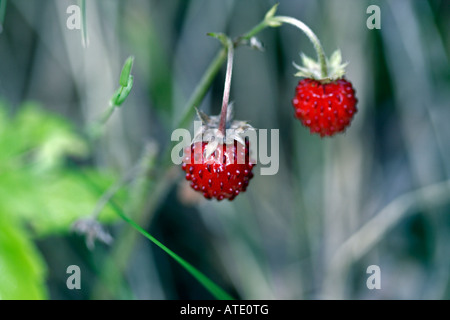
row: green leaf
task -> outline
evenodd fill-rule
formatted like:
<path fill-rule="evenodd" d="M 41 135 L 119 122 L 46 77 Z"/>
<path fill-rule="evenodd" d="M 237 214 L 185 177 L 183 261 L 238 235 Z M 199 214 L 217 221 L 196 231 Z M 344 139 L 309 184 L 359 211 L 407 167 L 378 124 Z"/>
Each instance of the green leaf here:
<path fill-rule="evenodd" d="M 99 198 L 91 192 L 81 174 L 87 175 L 105 190 L 115 181 L 116 177 L 108 174 L 85 170 L 81 173 L 76 170 L 42 174 L 23 169 L 2 174 L 0 186 L 0 212 L 7 216 L 17 218 L 27 223 L 38 236 L 42 236 L 50 234 L 67 233 L 70 229 L 71 224 L 77 219 L 90 215 Z M 101 215 L 102 222 L 109 222 L 117 220 L 111 208 L 106 206 Z M 123 199 L 124 193 L 120 191 L 115 199 Z"/>
<path fill-rule="evenodd" d="M 91 193 L 84 180 L 80 178 L 80 174 L 86 174 L 98 183 L 102 188 L 107 189 L 119 177 L 111 172 L 101 172 L 85 169 L 79 169 L 68 166 L 68 157 L 84 158 L 89 151 L 86 143 L 65 119 L 45 111 L 32 103 L 28 103 L 19 108 L 19 113 L 12 119 L 6 115 L 6 108 L 0 104 L 0 213 L 10 218 L 18 219 L 31 227 L 37 235 L 68 232 L 72 222 L 81 217 L 89 215 L 95 207 L 98 200 L 96 196 Z M 113 216 L 111 209 L 107 207 L 101 217 L 111 221 Z"/>
<path fill-rule="evenodd" d="M 44 170 L 62 166 L 66 157 L 68 155 L 80 158 L 86 157 L 88 150 L 87 146 L 84 141 L 73 135 L 69 134 L 62 134 L 58 135 L 52 135 L 41 145 L 34 155 L 37 166 Z"/>
<path fill-rule="evenodd" d="M 27 103 L 22 105 L 18 114 L 12 119 L 7 119 L 0 133 L 0 164 L 5 163 L 12 162 L 20 164 L 26 164 L 33 162 L 35 166 L 41 166 L 42 169 L 62 165 L 66 156 L 71 156 L 83 158 L 87 155 L 88 151 L 87 145 L 75 131 L 71 124 L 61 117 L 43 110 L 37 105 L 33 103 Z M 0 110 L 0 123 L 3 122 L 4 112 Z"/>
<path fill-rule="evenodd" d="M 127 58 L 122 69 L 119 82 L 121 87 L 127 87 L 129 82 L 129 79 L 131 71 L 134 62 L 134 58 L 135 57 L 131 56 Z"/>
<path fill-rule="evenodd" d="M 45 284 L 45 266 L 41 257 L 24 230 L 18 227 L 13 219 L 7 219 L 0 211 L 0 223 L 1 227 L 0 232 L 0 299 L 6 299 L 10 300 L 23 299 L 30 300 L 47 298 L 47 294 Z"/>

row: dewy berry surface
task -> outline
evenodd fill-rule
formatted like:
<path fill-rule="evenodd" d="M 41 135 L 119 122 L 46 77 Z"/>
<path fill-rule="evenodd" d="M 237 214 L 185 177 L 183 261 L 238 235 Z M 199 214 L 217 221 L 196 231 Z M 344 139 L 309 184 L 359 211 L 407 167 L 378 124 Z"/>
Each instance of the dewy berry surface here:
<path fill-rule="evenodd" d="M 296 94 L 292 101 L 295 111 L 295 116 L 301 121 L 303 125 L 309 127 L 311 133 L 318 133 L 321 137 L 328 136 L 332 136 L 337 133 L 342 132 L 350 125 L 354 115 L 357 111 L 356 105 L 357 101 L 354 90 L 351 83 L 343 78 L 327 83 L 322 83 L 319 81 L 307 78 L 300 81 L 296 88 Z"/>
<path fill-rule="evenodd" d="M 191 181 L 190 186 L 195 190 L 202 193 L 204 197 L 208 199 L 215 198 L 219 201 L 225 199 L 233 200 L 238 195 L 246 190 L 250 180 L 253 176 L 252 170 L 254 165 L 249 158 L 249 144 L 244 145 L 234 140 L 234 145 L 219 144 L 218 148 L 208 157 L 204 159 L 204 152 L 208 142 L 196 142 L 190 146 L 184 149 L 182 169 L 186 172 L 186 180 Z"/>

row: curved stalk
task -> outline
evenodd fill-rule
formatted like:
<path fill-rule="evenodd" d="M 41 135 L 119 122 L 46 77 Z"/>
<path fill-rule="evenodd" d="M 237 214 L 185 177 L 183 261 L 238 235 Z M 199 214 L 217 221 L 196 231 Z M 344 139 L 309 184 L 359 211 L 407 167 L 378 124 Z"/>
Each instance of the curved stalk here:
<path fill-rule="evenodd" d="M 318 57 L 318 60 L 320 64 L 321 72 L 321 77 L 325 79 L 328 75 L 328 71 L 325 53 L 319 39 L 311 29 L 305 24 L 301 21 L 297 19 L 287 16 L 276 16 L 269 19 L 273 22 L 284 23 L 290 24 L 296 27 L 306 34 L 306 35 L 313 44 Z"/>

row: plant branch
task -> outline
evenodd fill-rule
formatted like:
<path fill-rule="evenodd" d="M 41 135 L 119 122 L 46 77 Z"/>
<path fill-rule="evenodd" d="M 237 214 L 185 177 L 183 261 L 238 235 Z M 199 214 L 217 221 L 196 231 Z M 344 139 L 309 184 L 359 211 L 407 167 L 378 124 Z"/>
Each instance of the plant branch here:
<path fill-rule="evenodd" d="M 255 36 L 263 30 L 269 26 L 266 21 L 267 20 L 264 20 L 254 27 L 249 31 L 243 35 L 238 37 L 234 42 L 234 46 L 235 48 L 239 46 L 248 42 L 251 38 Z"/>
<path fill-rule="evenodd" d="M 188 127 L 195 113 L 195 109 L 201 102 L 206 95 L 214 79 L 220 70 L 223 64 L 225 63 L 227 56 L 225 48 L 222 48 L 217 54 L 206 70 L 191 96 L 185 106 L 185 111 L 180 121 L 176 124 L 175 128 L 183 128 Z"/>

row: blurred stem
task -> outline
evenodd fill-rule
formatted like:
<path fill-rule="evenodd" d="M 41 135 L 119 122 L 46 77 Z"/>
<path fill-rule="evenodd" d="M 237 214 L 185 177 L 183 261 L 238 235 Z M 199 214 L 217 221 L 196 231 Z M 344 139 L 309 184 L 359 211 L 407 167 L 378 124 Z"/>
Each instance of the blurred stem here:
<path fill-rule="evenodd" d="M 269 26 L 266 21 L 267 20 L 263 20 L 257 25 L 249 31 L 243 35 L 237 38 L 234 42 L 234 46 L 235 48 L 239 46 L 240 45 L 247 43 L 250 39 Z"/>
<path fill-rule="evenodd" d="M 86 134 L 88 135 L 89 139 L 93 141 L 100 137 L 103 128 L 111 117 L 118 106 L 116 105 L 111 101 L 110 102 L 108 108 L 104 110 L 100 117 L 92 123 L 86 128 Z M 123 88 L 121 86 L 120 90 L 121 92 Z"/>
<path fill-rule="evenodd" d="M 128 174 L 124 177 L 115 183 L 105 192 L 103 194 L 98 201 L 91 215 L 92 219 L 98 219 L 100 214 L 108 203 L 120 189 L 128 183 L 134 180 L 138 173 L 142 171 L 141 166 L 139 165 L 128 172 Z"/>
<path fill-rule="evenodd" d="M 86 6 L 86 2 L 85 0 L 81 0 L 80 7 L 81 7 L 82 23 L 82 30 L 81 35 L 82 33 L 82 44 L 84 48 L 88 48 L 87 47 L 89 43 L 87 31 L 87 25 Z"/>
<path fill-rule="evenodd" d="M 0 0 L 0 33 L 2 33 L 3 29 L 3 25 L 5 17 L 6 10 L 7 0 Z"/>
<path fill-rule="evenodd" d="M 214 59 L 208 67 L 185 106 L 185 112 L 183 116 L 175 128 L 183 128 L 188 127 L 190 123 L 195 112 L 195 107 L 198 106 L 206 95 L 214 79 L 224 63 L 225 63 L 227 56 L 226 48 L 222 48 L 217 54 Z"/>
<path fill-rule="evenodd" d="M 450 202 L 450 179 L 443 182 L 421 188 L 404 194 L 399 196 L 392 201 L 358 230 L 336 250 L 326 273 L 324 284 L 324 291 L 327 298 L 336 299 L 341 299 L 335 287 L 336 281 L 344 281 L 348 270 L 353 263 L 357 261 L 380 241 L 386 234 L 390 230 L 409 214 L 420 211 L 424 208 L 436 207 L 444 204 Z"/>
<path fill-rule="evenodd" d="M 234 45 L 232 41 L 227 37 L 227 50 L 228 54 L 227 63 L 226 75 L 224 89 L 222 106 L 220 119 L 219 130 L 224 136 L 226 132 L 227 111 L 229 100 L 231 86 L 231 82 L 233 65 L 234 49 Z"/>
<path fill-rule="evenodd" d="M 297 19 L 287 16 L 275 16 L 269 20 L 273 22 L 285 23 L 290 24 L 296 27 L 306 34 L 306 35 L 313 44 L 318 57 L 318 59 L 321 69 L 321 74 L 322 78 L 326 78 L 328 75 L 327 65 L 326 58 L 324 51 L 319 39 L 311 29 L 305 24 L 301 21 Z"/>
<path fill-rule="evenodd" d="M 115 104 L 111 103 L 110 103 L 109 107 L 105 110 L 99 119 L 97 123 L 97 125 L 102 126 L 104 126 L 108 121 L 112 115 L 117 106 Z"/>

